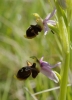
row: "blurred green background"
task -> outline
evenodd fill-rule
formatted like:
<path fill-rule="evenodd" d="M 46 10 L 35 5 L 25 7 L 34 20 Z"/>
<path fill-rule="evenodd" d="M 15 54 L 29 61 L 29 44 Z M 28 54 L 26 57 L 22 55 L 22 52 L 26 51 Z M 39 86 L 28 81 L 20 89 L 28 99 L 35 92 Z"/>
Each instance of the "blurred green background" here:
<path fill-rule="evenodd" d="M 61 61 L 62 63 L 63 57 L 62 59 L 61 45 L 58 37 L 56 34 L 52 34 L 51 32 L 45 36 L 44 35 L 43 33 L 40 33 L 36 38 L 32 39 L 28 39 L 24 38 L 25 33 L 27 28 L 32 24 L 36 24 L 36 23 L 33 17 L 32 13 L 37 13 L 43 18 L 45 18 L 48 13 L 50 13 L 50 11 L 53 11 L 53 6 L 50 5 L 48 1 L 49 0 L 0 0 L 0 100 L 34 100 L 36 99 L 32 98 L 31 94 L 47 89 L 52 88 L 59 85 L 60 84 L 55 84 L 54 82 L 50 80 L 45 76 L 40 73 L 37 77 L 38 78 L 33 79 L 32 77 L 29 78 L 25 81 L 20 81 L 15 79 L 14 76 L 21 67 L 26 66 L 26 62 L 28 59 L 31 63 L 34 60 L 30 59 L 30 56 L 36 56 L 40 59 L 43 55 L 44 57 L 44 59 L 53 65 L 59 61 Z M 57 100 L 59 94 L 59 90 L 55 90 L 55 91 L 43 93 L 35 96 L 39 100 Z M 68 91 L 68 97 L 72 98 L 71 94 L 72 96 L 71 88 L 69 88 Z M 60 68 L 56 68 L 57 71 L 60 72 Z M 71 78 L 72 73 L 71 74 L 71 69 L 70 72 L 70 77 L 68 78 Z M 72 65 L 70 62 L 70 66 L 72 69 Z M 72 42 L 70 46 L 70 47 L 72 46 Z M 69 99 L 67 100 L 72 100 L 70 99 Z M 27 90 L 28 88 L 28 92 Z M 72 28 L 72 25 L 71 26 Z M 72 30 L 71 31 L 72 33 Z M 72 35 L 71 36 L 72 38 Z M 72 53 L 71 54 L 72 56 Z M 71 59 L 70 60 L 71 62 Z M 72 81 L 71 79 L 70 80 Z"/>

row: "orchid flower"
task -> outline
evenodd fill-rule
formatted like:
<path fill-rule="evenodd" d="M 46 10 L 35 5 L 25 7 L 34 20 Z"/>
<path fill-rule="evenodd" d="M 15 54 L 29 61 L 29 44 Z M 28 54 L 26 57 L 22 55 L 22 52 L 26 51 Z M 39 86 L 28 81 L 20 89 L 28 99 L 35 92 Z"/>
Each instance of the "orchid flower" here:
<path fill-rule="evenodd" d="M 43 58 L 45 57 L 43 57 L 39 60 L 34 56 L 32 57 L 30 57 L 34 59 L 39 63 L 40 67 L 40 72 L 46 76 L 50 79 L 54 81 L 56 83 L 60 82 L 59 81 L 59 79 L 55 72 L 56 71 L 51 70 L 54 68 L 60 65 L 62 63 L 60 62 L 59 62 L 54 65 L 53 66 L 48 63 L 49 62 L 43 61 Z"/>
<path fill-rule="evenodd" d="M 41 26 L 42 30 L 44 31 L 44 35 L 48 34 L 46 33 L 49 32 L 50 28 L 49 29 L 48 25 L 52 25 L 52 26 L 56 25 L 56 22 L 54 20 L 50 20 L 51 18 L 52 16 L 53 18 L 54 13 L 55 15 L 56 9 L 54 9 L 52 13 L 48 14 L 45 19 L 43 19 L 36 13 L 32 14 L 35 16 L 37 24 Z"/>
<path fill-rule="evenodd" d="M 26 38 L 31 39 L 37 36 L 39 33 L 39 31 L 40 33 L 43 29 L 44 33 L 45 36 L 50 29 L 49 27 L 52 27 L 57 24 L 56 23 L 54 20 L 50 20 L 53 15 L 55 14 L 56 10 L 54 9 L 52 13 L 48 14 L 46 18 L 44 19 L 43 19 L 36 13 L 32 14 L 35 16 L 37 24 L 35 25 L 30 25 L 28 29 L 26 30 L 26 34 L 23 36 Z M 51 31 L 53 33 L 54 33 L 52 29 Z"/>

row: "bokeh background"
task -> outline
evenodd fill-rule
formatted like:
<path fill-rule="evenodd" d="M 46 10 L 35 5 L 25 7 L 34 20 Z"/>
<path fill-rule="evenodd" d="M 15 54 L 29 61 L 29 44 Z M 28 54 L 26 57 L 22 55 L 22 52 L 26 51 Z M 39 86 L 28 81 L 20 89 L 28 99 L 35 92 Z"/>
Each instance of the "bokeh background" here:
<path fill-rule="evenodd" d="M 31 77 L 24 81 L 20 81 L 14 78 L 14 76 L 21 67 L 26 66 L 26 62 L 28 59 L 31 63 L 34 60 L 30 59 L 30 56 L 36 56 L 39 60 L 43 55 L 44 57 L 44 59 L 53 65 L 59 61 L 63 61 L 62 55 L 61 46 L 59 38 L 57 34 L 52 34 L 50 31 L 45 37 L 42 31 L 36 38 L 32 39 L 28 39 L 24 38 L 25 32 L 26 34 L 26 29 L 32 24 L 36 24 L 36 23 L 32 14 L 36 12 L 37 13 L 43 18 L 45 18 L 47 14 L 53 11 L 53 7 L 51 3 L 47 2 L 50 0 L 0 0 L 0 100 L 35 100 L 31 95 L 31 94 L 47 89 L 52 88 L 56 86 L 59 86 L 59 84 L 55 84 L 54 82 L 50 80 L 45 76 L 40 73 L 39 73 L 38 77 L 34 79 Z M 58 100 L 59 90 L 55 90 L 55 91 L 48 92 L 37 95 L 36 96 L 37 99 L 40 100 Z M 72 67 L 72 63 L 71 62 L 70 64 L 70 69 L 69 78 L 71 83 L 72 79 L 71 78 L 72 75 L 71 71 Z M 71 88 L 72 87 L 68 88 L 68 97 L 72 98 L 72 93 Z M 71 37 L 70 47 L 70 51 L 72 48 L 72 38 Z M 60 68 L 55 68 L 55 70 L 57 70 L 60 74 Z M 71 33 L 72 31 L 72 22 L 71 24 Z M 72 50 L 71 53 L 70 55 L 72 55 Z M 70 63 L 71 61 L 71 59 L 70 57 Z M 72 99 L 67 99 L 70 100 Z M 70 36 L 72 37 L 72 35 Z"/>

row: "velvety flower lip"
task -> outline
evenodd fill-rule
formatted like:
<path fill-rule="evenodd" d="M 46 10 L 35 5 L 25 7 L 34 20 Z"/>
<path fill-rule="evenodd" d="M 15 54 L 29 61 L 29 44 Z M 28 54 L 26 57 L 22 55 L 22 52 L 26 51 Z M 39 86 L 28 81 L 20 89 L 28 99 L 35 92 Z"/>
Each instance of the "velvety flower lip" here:
<path fill-rule="evenodd" d="M 42 57 L 39 61 L 41 69 L 40 70 L 41 74 L 42 73 L 50 79 L 57 83 L 59 82 L 59 80 L 57 76 L 53 70 L 51 69 L 54 68 L 60 65 L 62 63 L 60 62 L 56 63 L 58 64 L 53 65 L 53 66 L 48 63 L 49 62 L 43 61 L 43 58 L 45 57 Z"/>

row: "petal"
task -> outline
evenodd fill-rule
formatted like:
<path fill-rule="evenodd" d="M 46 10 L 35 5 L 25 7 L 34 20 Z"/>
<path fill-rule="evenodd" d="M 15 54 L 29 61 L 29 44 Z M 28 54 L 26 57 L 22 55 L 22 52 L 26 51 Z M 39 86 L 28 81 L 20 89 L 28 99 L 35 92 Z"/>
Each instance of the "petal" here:
<path fill-rule="evenodd" d="M 61 62 L 59 62 L 53 66 L 50 67 L 53 68 L 54 68 L 61 65 Z"/>
<path fill-rule="evenodd" d="M 55 8 L 52 13 L 48 14 L 47 17 L 43 20 L 46 21 L 47 21 L 55 14 L 56 10 Z"/>
<path fill-rule="evenodd" d="M 44 57 L 40 57 L 42 58 L 38 61 L 40 62 L 40 66 L 43 67 L 43 66 L 47 67 L 51 69 L 53 66 L 51 66 L 48 62 L 44 61 L 43 62 Z"/>
<path fill-rule="evenodd" d="M 43 68 L 42 66 L 40 72 L 42 73 L 50 79 L 57 83 L 59 82 L 59 80 L 55 73 L 49 68 L 44 66 Z"/>
<path fill-rule="evenodd" d="M 48 62 L 44 61 L 43 62 L 44 57 L 41 57 L 41 59 L 39 61 L 41 67 L 46 66 L 50 68 L 50 64 Z"/>
<path fill-rule="evenodd" d="M 41 57 L 40 62 L 42 62 L 44 58 L 45 57 Z"/>
<path fill-rule="evenodd" d="M 49 69 L 54 68 L 61 65 L 61 62 L 59 62 L 54 65 L 50 65 L 48 62 L 44 61 L 43 62 L 44 57 L 41 57 L 40 61 L 39 59 L 40 65 L 41 67 L 45 66 L 46 67 L 51 68 Z"/>
<path fill-rule="evenodd" d="M 40 61 L 40 66 L 43 67 L 45 66 L 46 67 L 50 69 L 51 69 L 52 66 L 47 62 L 46 61 L 42 61 L 41 63 Z"/>
<path fill-rule="evenodd" d="M 49 31 L 44 31 L 44 35 L 47 35 L 47 32 Z"/>
<path fill-rule="evenodd" d="M 54 68 L 61 65 L 61 62 L 60 62 L 56 63 L 56 64 L 52 66 L 51 64 L 50 67 L 50 68 Z"/>
<path fill-rule="evenodd" d="M 46 35 L 50 29 L 49 29 L 48 25 L 44 25 L 44 35 Z"/>
<path fill-rule="evenodd" d="M 48 19 L 47 24 L 56 25 L 56 22 L 53 20 L 49 20 Z"/>

